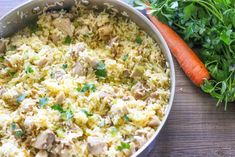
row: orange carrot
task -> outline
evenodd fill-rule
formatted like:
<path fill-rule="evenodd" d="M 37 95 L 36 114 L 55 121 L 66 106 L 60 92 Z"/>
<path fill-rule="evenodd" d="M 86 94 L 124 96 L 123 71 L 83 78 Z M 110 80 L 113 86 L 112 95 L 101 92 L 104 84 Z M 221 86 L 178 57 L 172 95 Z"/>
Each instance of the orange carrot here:
<path fill-rule="evenodd" d="M 202 62 L 189 46 L 185 43 L 181 37 L 168 26 L 165 24 L 161 22 L 155 17 L 150 14 L 146 14 L 152 22 L 157 28 L 167 43 L 172 53 L 178 62 L 185 73 L 191 80 L 195 85 L 200 86 L 204 83 L 204 79 L 209 79 L 210 77 L 208 71 L 205 66 Z"/>

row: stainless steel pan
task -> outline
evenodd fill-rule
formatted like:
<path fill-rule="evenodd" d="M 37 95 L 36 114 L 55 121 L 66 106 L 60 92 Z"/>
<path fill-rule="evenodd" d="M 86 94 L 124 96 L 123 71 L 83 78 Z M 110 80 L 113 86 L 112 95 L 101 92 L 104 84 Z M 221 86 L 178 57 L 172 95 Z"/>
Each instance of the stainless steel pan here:
<path fill-rule="evenodd" d="M 120 0 L 81 0 L 81 2 L 86 4 L 88 8 L 89 7 L 97 6 L 99 8 L 104 8 L 106 3 L 111 5 L 120 12 L 125 12 L 129 17 L 131 19 L 139 26 L 144 30 L 155 40 L 159 43 L 162 50 L 169 64 L 171 71 L 171 81 L 170 98 L 169 103 L 165 111 L 165 116 L 161 124 L 158 128 L 155 133 L 149 141 L 132 156 L 147 156 L 148 152 L 154 147 L 158 135 L 163 126 L 164 125 L 169 114 L 172 106 L 175 90 L 175 73 L 173 61 L 168 46 L 159 32 L 147 18 L 139 12 L 132 7 Z M 0 38 L 8 37 L 36 19 L 38 15 L 42 13 L 43 9 L 45 10 L 64 9 L 69 9 L 75 4 L 75 0 L 31 0 L 10 11 L 4 16 L 0 18 Z"/>

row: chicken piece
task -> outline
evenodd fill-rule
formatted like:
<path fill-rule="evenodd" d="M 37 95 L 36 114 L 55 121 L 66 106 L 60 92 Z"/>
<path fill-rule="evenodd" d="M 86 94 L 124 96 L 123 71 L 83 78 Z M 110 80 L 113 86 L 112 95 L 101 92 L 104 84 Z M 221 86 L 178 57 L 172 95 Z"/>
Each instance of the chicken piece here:
<path fill-rule="evenodd" d="M 65 148 L 66 149 L 62 149 L 60 155 L 62 157 L 72 157 L 72 155 L 69 149 Z"/>
<path fill-rule="evenodd" d="M 143 76 L 144 71 L 144 67 L 140 65 L 135 65 L 131 73 L 130 77 L 135 78 L 141 78 L 139 77 Z"/>
<path fill-rule="evenodd" d="M 41 150 L 34 156 L 37 157 L 48 157 L 48 155 L 47 151 L 43 150 Z"/>
<path fill-rule="evenodd" d="M 146 139 L 145 137 L 141 136 L 134 136 L 134 138 L 135 144 L 136 142 L 139 148 L 145 144 L 147 140 Z"/>
<path fill-rule="evenodd" d="M 71 37 L 73 36 L 74 30 L 75 29 L 71 22 L 69 18 L 58 18 L 54 20 L 53 23 L 54 26 L 65 34 L 70 36 Z"/>
<path fill-rule="evenodd" d="M 148 126 L 153 127 L 159 126 L 161 122 L 159 118 L 157 116 L 153 116 L 149 123 L 148 122 Z"/>
<path fill-rule="evenodd" d="M 56 97 L 56 104 L 62 104 L 65 98 L 65 96 L 64 92 L 61 91 Z"/>
<path fill-rule="evenodd" d="M 55 43 L 57 43 L 60 39 L 60 37 L 58 35 L 54 34 L 53 34 L 50 36 L 52 41 Z"/>
<path fill-rule="evenodd" d="M 87 63 L 90 64 L 93 69 L 96 68 L 97 65 L 99 61 L 98 60 L 98 59 L 88 56 L 87 56 L 84 58 Z"/>
<path fill-rule="evenodd" d="M 49 61 L 44 57 L 36 63 L 40 69 L 41 68 L 44 67 L 47 63 Z"/>
<path fill-rule="evenodd" d="M 40 149 L 46 150 L 50 150 L 53 146 L 53 144 L 55 140 L 55 135 L 52 131 L 48 130 L 44 130 L 46 131 L 41 132 L 37 137 L 35 142 L 34 142 L 32 146 L 35 148 Z"/>
<path fill-rule="evenodd" d="M 1 97 L 6 91 L 6 89 L 5 88 L 0 86 L 0 99 Z"/>
<path fill-rule="evenodd" d="M 57 69 L 54 73 L 54 78 L 58 79 L 62 79 L 64 76 L 65 74 L 66 76 L 66 72 L 62 69 Z"/>
<path fill-rule="evenodd" d="M 133 86 L 131 90 L 131 92 L 132 92 L 134 97 L 137 99 L 141 99 L 145 97 L 147 93 L 147 89 L 144 87 L 142 83 L 139 82 Z"/>
<path fill-rule="evenodd" d="M 4 55 L 6 50 L 6 43 L 4 41 L 0 40 L 0 56 Z"/>
<path fill-rule="evenodd" d="M 73 68 L 72 73 L 74 74 L 72 75 L 83 76 L 85 73 L 83 66 L 80 64 L 82 63 L 76 62 L 74 67 Z"/>
<path fill-rule="evenodd" d="M 106 146 L 105 142 L 104 142 L 103 138 L 99 137 L 90 136 L 87 138 L 88 144 L 88 151 L 93 155 L 97 155 L 101 154 L 104 150 Z"/>
<path fill-rule="evenodd" d="M 113 30 L 113 26 L 111 25 L 105 25 L 101 27 L 98 29 L 98 32 L 100 39 L 105 40 L 109 39 L 111 37 Z"/>

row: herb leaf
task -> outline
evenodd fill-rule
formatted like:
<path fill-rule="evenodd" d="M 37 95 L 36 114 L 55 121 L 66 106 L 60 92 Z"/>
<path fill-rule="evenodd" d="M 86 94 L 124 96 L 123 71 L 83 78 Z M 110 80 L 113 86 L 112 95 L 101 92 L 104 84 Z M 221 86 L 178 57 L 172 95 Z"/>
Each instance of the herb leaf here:
<path fill-rule="evenodd" d="M 24 94 L 21 95 L 20 94 L 16 100 L 17 103 L 19 104 L 20 103 L 25 99 L 26 95 Z"/>
<path fill-rule="evenodd" d="M 125 122 L 129 122 L 130 121 L 129 117 L 125 114 L 123 117 L 125 121 Z"/>
<path fill-rule="evenodd" d="M 96 90 L 95 84 L 91 83 L 88 83 L 84 84 L 84 85 L 80 91 L 80 92 L 85 93 L 83 92 L 91 91 L 95 92 Z M 79 90 L 79 89 L 80 88 L 76 89 Z"/>
<path fill-rule="evenodd" d="M 28 66 L 28 68 L 27 66 L 25 70 L 26 74 L 33 73 L 35 71 L 31 68 L 33 67 Z"/>
<path fill-rule="evenodd" d="M 142 38 L 139 36 L 137 36 L 135 40 L 137 42 L 135 43 L 141 44 L 142 42 Z"/>
<path fill-rule="evenodd" d="M 93 114 L 84 109 L 80 110 L 85 113 L 87 117 L 93 116 Z"/>
<path fill-rule="evenodd" d="M 71 44 L 72 42 L 72 38 L 70 36 L 66 36 L 63 43 L 67 45 Z"/>
<path fill-rule="evenodd" d="M 61 105 L 56 104 L 52 106 L 51 107 L 51 108 L 60 112 L 60 113 L 64 113 L 65 111 L 62 107 Z"/>
<path fill-rule="evenodd" d="M 130 144 L 128 143 L 121 142 L 121 144 L 119 146 L 118 145 L 116 149 L 120 151 L 124 150 L 125 149 L 129 149 L 130 148 Z"/>
<path fill-rule="evenodd" d="M 62 67 L 63 69 L 67 69 L 68 68 L 68 64 L 63 64 Z"/>
<path fill-rule="evenodd" d="M 128 59 L 129 55 L 128 53 L 123 56 L 123 61 L 126 61 Z"/>
<path fill-rule="evenodd" d="M 105 65 L 106 64 L 102 61 L 101 61 L 97 63 L 95 70 L 96 70 L 95 73 L 97 77 L 99 77 L 103 78 L 107 77 L 107 73 Z"/>
<path fill-rule="evenodd" d="M 39 99 L 39 104 L 41 108 L 45 106 L 48 102 L 49 101 L 47 97 Z"/>

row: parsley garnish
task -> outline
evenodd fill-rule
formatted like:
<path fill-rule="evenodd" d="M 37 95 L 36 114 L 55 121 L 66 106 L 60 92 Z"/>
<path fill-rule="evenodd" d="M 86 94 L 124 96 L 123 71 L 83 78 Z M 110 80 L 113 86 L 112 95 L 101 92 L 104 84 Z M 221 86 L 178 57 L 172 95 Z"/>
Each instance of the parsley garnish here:
<path fill-rule="evenodd" d="M 137 36 L 135 40 L 137 42 L 135 43 L 141 44 L 142 42 L 142 38 L 139 36 Z"/>
<path fill-rule="evenodd" d="M 35 71 L 31 68 L 33 67 L 28 66 L 28 68 L 27 66 L 25 70 L 26 74 L 33 73 Z"/>
<path fill-rule="evenodd" d="M 72 118 L 73 116 L 73 114 L 71 110 L 67 110 L 63 109 L 64 108 L 60 105 L 56 104 L 51 107 L 51 108 L 60 112 L 61 114 L 62 119 L 68 120 Z"/>
<path fill-rule="evenodd" d="M 0 56 L 0 62 L 3 62 L 4 60 L 4 56 Z"/>
<path fill-rule="evenodd" d="M 63 43 L 67 45 L 71 44 L 72 40 L 72 38 L 70 36 L 66 36 Z"/>
<path fill-rule="evenodd" d="M 129 55 L 130 54 L 125 54 L 123 57 L 123 61 L 126 61 L 128 59 Z"/>
<path fill-rule="evenodd" d="M 46 97 L 44 98 L 39 99 L 39 104 L 41 108 L 45 106 L 48 102 L 48 98 Z"/>
<path fill-rule="evenodd" d="M 125 149 L 129 149 L 130 148 L 130 144 L 128 143 L 121 142 L 121 144 L 119 146 L 118 145 L 116 149 L 120 151 L 124 150 Z"/>
<path fill-rule="evenodd" d="M 125 122 L 129 122 L 130 121 L 129 117 L 125 114 L 123 117 L 125 121 Z"/>
<path fill-rule="evenodd" d="M 26 96 L 25 94 L 21 94 L 23 95 L 19 95 L 17 99 L 16 100 L 16 101 L 18 104 L 24 100 Z"/>
<path fill-rule="evenodd" d="M 96 90 L 95 84 L 91 83 L 88 83 L 84 84 L 84 86 L 80 89 L 81 88 L 77 88 L 77 91 L 84 93 L 88 91 L 92 91 L 95 92 Z"/>
<path fill-rule="evenodd" d="M 106 64 L 102 61 L 98 62 L 96 66 L 95 71 L 96 76 L 100 78 L 104 78 L 107 77 L 107 71 L 105 65 Z"/>
<path fill-rule="evenodd" d="M 51 108 L 60 112 L 60 113 L 64 113 L 65 111 L 62 107 L 61 105 L 56 104 L 52 106 L 51 107 Z"/>
<path fill-rule="evenodd" d="M 15 131 L 15 136 L 18 138 L 22 137 L 24 134 L 24 132 L 20 129 Z"/>
<path fill-rule="evenodd" d="M 67 69 L 68 68 L 68 64 L 63 64 L 62 67 L 63 69 Z"/>
<path fill-rule="evenodd" d="M 93 116 L 93 114 L 84 109 L 80 110 L 85 113 L 87 117 Z"/>

